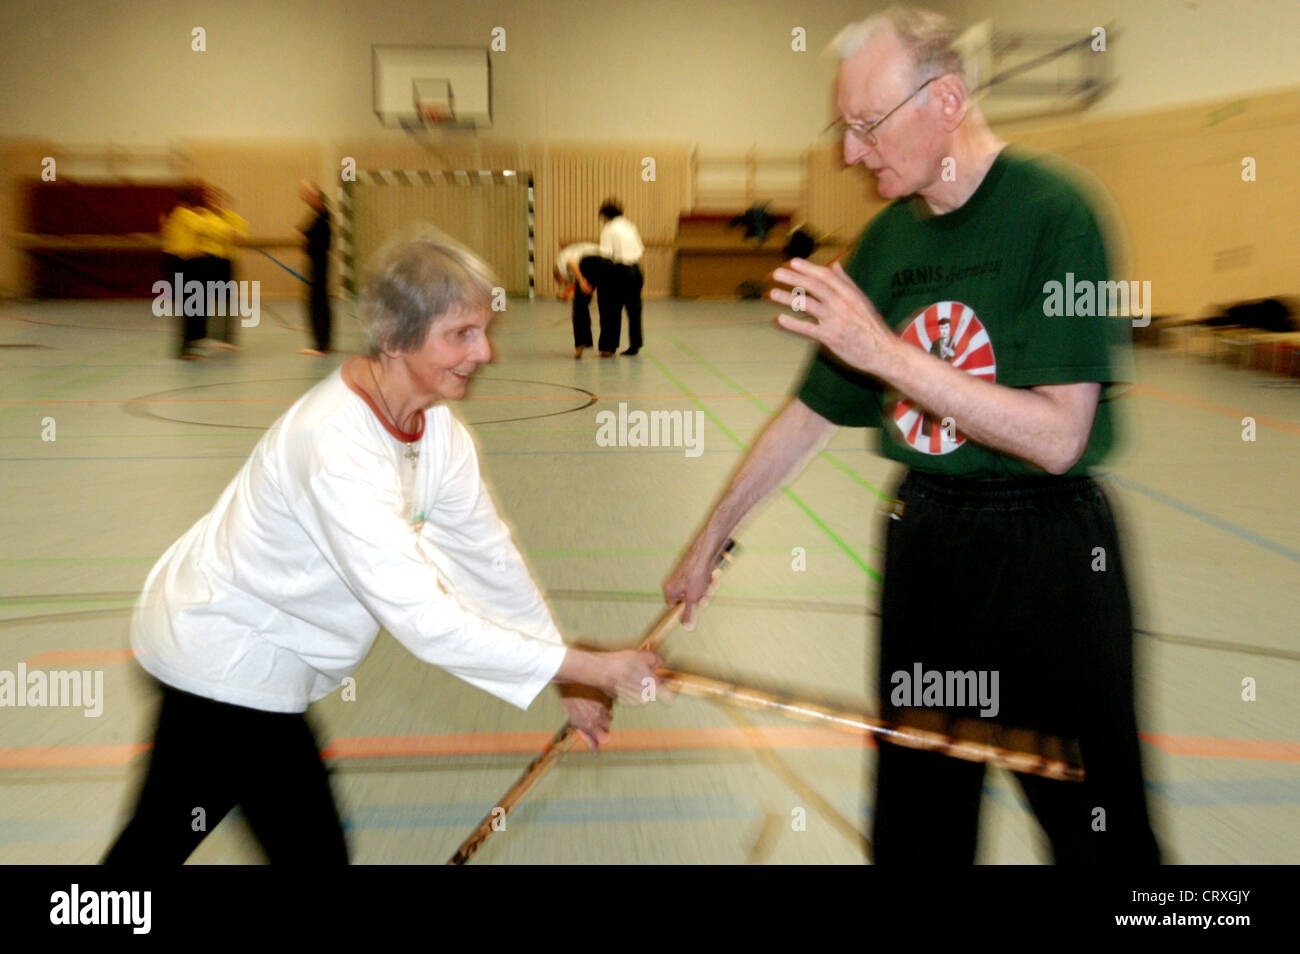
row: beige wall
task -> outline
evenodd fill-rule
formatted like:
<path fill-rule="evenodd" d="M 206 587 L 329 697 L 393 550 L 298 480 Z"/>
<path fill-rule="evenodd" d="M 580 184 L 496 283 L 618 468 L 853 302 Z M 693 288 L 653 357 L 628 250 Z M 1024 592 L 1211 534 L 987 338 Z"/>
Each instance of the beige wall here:
<path fill-rule="evenodd" d="M 1294 179 L 1295 156 L 1300 153 L 1300 91 L 1221 100 L 1146 114 L 1087 122 L 1000 128 L 1007 139 L 1056 152 L 1087 168 L 1113 196 L 1132 249 L 1134 279 L 1151 282 L 1155 313 L 1192 313 L 1214 302 L 1299 292 L 1294 252 L 1300 247 L 1300 188 Z M 598 232 L 597 207 L 606 196 L 618 196 L 647 241 L 647 296 L 663 296 L 671 290 L 671 247 L 678 215 L 690 207 L 690 150 L 685 143 L 650 142 L 624 145 L 516 144 L 478 138 L 435 153 L 410 142 L 371 137 L 325 144 L 310 140 L 187 140 L 181 143 L 189 171 L 228 190 L 256 236 L 289 240 L 304 211 L 296 196 L 297 179 L 310 175 L 328 183 L 348 156 L 362 169 L 510 168 L 531 171 L 535 176 L 537 283 L 539 294 L 552 293 L 551 261 L 561 243 L 594 238 Z M 823 146 L 804 155 L 805 178 L 798 216 L 847 245 L 882 205 L 860 167 L 845 169 L 835 149 Z M 52 145 L 33 141 L 0 142 L 0 170 L 8 184 L 0 193 L 0 231 L 16 231 L 18 207 L 13 177 L 35 167 Z M 302 294 L 297 282 L 258 253 L 248 251 L 240 261 L 241 275 L 262 280 L 267 296 Z M 6 244 L 0 247 L 0 294 L 21 292 L 22 258 Z M 295 269 L 304 263 L 297 248 L 269 249 Z M 1242 182 L 1242 159 L 1255 159 L 1256 182 Z M 655 181 L 642 180 L 643 158 L 655 157 Z"/>
<path fill-rule="evenodd" d="M 1300 292 L 1297 252 L 1300 248 L 1300 185 L 1296 180 L 1296 156 L 1300 151 L 1300 91 L 1224 100 L 1143 115 L 1064 126 L 1001 130 L 1007 138 L 1060 153 L 1093 172 L 1114 198 L 1132 249 L 1134 280 L 1151 281 L 1154 314 L 1190 314 L 1214 302 Z M 1256 181 L 1242 181 L 1243 158 L 1255 159 Z"/>
<path fill-rule="evenodd" d="M 307 218 L 308 210 L 298 197 L 298 182 L 305 178 L 316 178 L 322 162 L 322 146 L 313 140 L 277 140 L 253 142 L 223 139 L 182 139 L 177 143 L 186 177 L 216 184 L 231 196 L 232 209 L 248 221 L 250 237 L 286 266 L 304 275 L 308 265 L 294 230 Z M 246 250 L 237 257 L 236 266 L 239 279 L 261 281 L 261 293 L 269 297 L 302 296 L 302 283 L 258 251 Z"/>
<path fill-rule="evenodd" d="M 20 229 L 25 215 L 25 199 L 21 184 L 24 179 L 39 175 L 42 158 L 52 152 L 52 144 L 38 139 L 13 138 L 0 140 L 0 296 L 11 297 L 22 294 L 26 281 L 27 256 L 8 239 L 9 234 Z"/>
<path fill-rule="evenodd" d="M 506 51 L 491 53 L 496 137 L 511 140 L 689 141 L 708 151 L 750 147 L 800 151 L 812 143 L 829 116 L 828 83 L 835 65 L 819 54 L 839 27 L 884 4 L 858 0 L 616 0 L 222 0 L 31 0 L 0 4 L 0 135 L 36 136 L 63 142 L 156 144 L 193 137 L 353 138 L 380 132 L 371 104 L 371 44 L 392 43 L 488 46 L 494 26 L 506 29 Z M 1109 46 L 1120 83 L 1097 114 L 1134 112 L 1295 84 L 1300 60 L 1300 4 L 1290 0 L 1050 0 L 935 0 L 930 4 L 965 23 L 991 16 L 997 29 L 1080 30 L 1115 21 L 1123 34 Z M 190 30 L 206 29 L 207 52 L 191 51 Z M 806 52 L 791 50 L 793 29 L 805 30 Z"/>
<path fill-rule="evenodd" d="M 33 0 L 0 5 L 0 134 L 44 135 L 62 142 L 164 142 L 181 136 L 350 137 L 373 135 L 381 130 L 372 108 L 371 46 L 379 43 L 489 46 L 494 27 L 505 28 L 506 50 L 491 53 L 495 135 L 520 141 L 681 139 L 731 147 L 763 143 L 798 148 L 825 123 L 833 64 L 818 55 L 835 31 L 864 9 L 858 0 L 820 0 L 812 5 L 760 0 L 391 0 Z M 191 51 L 191 29 L 206 30 L 206 52 Z M 793 28 L 806 31 L 806 52 L 791 50 Z"/>
<path fill-rule="evenodd" d="M 990 18 L 996 31 L 1088 34 L 1093 27 L 1115 24 L 1120 35 L 1110 38 L 1104 55 L 1110 58 L 1116 85 L 1092 110 L 1092 115 L 1119 115 L 1163 109 L 1177 105 L 1291 87 L 1300 82 L 1300 3 L 1290 0 L 1000 0 L 938 0 L 930 5 L 965 25 Z"/>
<path fill-rule="evenodd" d="M 163 5 L 132 0 L 50 0 L 0 6 L 0 185 L 0 233 L 19 228 L 14 177 L 35 174 L 53 142 L 170 145 L 185 157 L 184 170 L 225 187 L 257 236 L 288 241 L 303 212 L 294 186 L 303 175 L 333 183 L 345 155 L 367 168 L 518 168 L 536 175 L 538 288 L 551 291 L 550 260 L 560 243 L 596 235 L 595 206 L 607 195 L 619 195 L 647 239 L 647 295 L 667 293 L 671 277 L 670 243 L 677 215 L 692 206 L 691 148 L 705 155 L 758 148 L 787 156 L 805 150 L 797 214 L 847 244 L 881 205 L 860 169 L 844 170 L 833 146 L 816 138 L 827 117 L 833 63 L 818 54 L 837 27 L 873 8 L 854 1 L 792 6 L 776 0 L 713 0 L 707 3 L 484 0 L 471 5 L 408 0 L 360 5 L 342 0 L 234 0 L 222 4 L 185 0 Z M 932 5 L 968 22 L 990 15 L 997 29 L 1076 29 L 1117 21 L 1123 33 L 1108 46 L 1120 84 L 1087 116 L 1009 132 L 1013 138 L 1061 152 L 1094 172 L 1116 198 L 1134 247 L 1135 277 L 1152 280 L 1157 310 L 1188 311 L 1215 300 L 1293 291 L 1298 192 L 1288 178 L 1300 145 L 1300 93 L 1266 91 L 1295 81 L 1300 5 L 1289 0 L 1257 0 L 1246 6 L 1199 0 L 1056 0 L 1050 5 L 999 0 L 937 0 Z M 371 112 L 369 48 L 375 42 L 482 43 L 495 25 L 507 28 L 507 51 L 492 54 L 496 128 L 479 135 L 434 135 L 424 146 L 400 131 L 382 130 Z M 263 280 L 267 295 L 300 293 L 295 279 L 252 251 L 241 260 L 241 273 Z M 19 293 L 22 257 L 0 243 L 0 294 Z M 1239 162 L 1248 154 L 1258 161 L 1258 182 L 1242 183 Z M 190 52 L 189 30 L 205 26 L 209 52 Z M 806 29 L 807 53 L 790 50 L 790 30 Z M 303 264 L 300 251 L 271 249 L 292 268 Z M 656 159 L 656 181 L 640 179 L 643 158 Z"/>

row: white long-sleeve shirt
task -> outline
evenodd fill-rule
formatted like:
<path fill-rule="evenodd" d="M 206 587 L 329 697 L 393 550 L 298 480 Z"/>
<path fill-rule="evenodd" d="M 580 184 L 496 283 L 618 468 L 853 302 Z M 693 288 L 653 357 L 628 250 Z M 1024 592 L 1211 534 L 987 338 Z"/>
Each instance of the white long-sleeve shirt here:
<path fill-rule="evenodd" d="M 143 668 L 168 685 L 201 696 L 261 710 L 297 713 L 335 689 L 358 668 L 383 626 L 415 655 L 523 709 L 555 675 L 565 655 L 563 640 L 480 476 L 475 447 L 465 427 L 442 405 L 427 410 L 416 464 L 338 369 L 295 403 L 267 432 L 211 510 L 167 550 L 148 576 L 132 617 L 131 643 Z"/>
<path fill-rule="evenodd" d="M 600 240 L 600 251 L 603 256 L 618 264 L 635 264 L 639 262 L 644 252 L 644 246 L 636 226 L 623 215 L 609 221 L 602 230 Z"/>
<path fill-rule="evenodd" d="M 561 274 L 570 278 L 569 265 L 578 265 L 583 258 L 601 254 L 600 247 L 593 243 L 577 243 L 564 247 L 557 256 L 556 268 Z"/>

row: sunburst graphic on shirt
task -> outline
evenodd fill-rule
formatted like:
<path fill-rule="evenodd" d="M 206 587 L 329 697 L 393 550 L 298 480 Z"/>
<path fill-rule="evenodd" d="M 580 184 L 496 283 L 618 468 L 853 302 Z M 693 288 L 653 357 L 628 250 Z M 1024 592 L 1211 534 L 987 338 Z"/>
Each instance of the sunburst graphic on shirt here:
<path fill-rule="evenodd" d="M 992 382 L 996 381 L 996 364 L 992 344 L 987 331 L 972 308 L 957 301 L 943 301 L 932 304 L 918 313 L 901 334 L 903 340 L 974 376 Z M 940 420 L 923 412 L 906 398 L 896 396 L 886 405 L 885 415 L 896 427 L 902 439 L 916 451 L 927 454 L 942 455 L 954 451 L 966 442 L 966 437 L 955 426 L 945 429 Z"/>

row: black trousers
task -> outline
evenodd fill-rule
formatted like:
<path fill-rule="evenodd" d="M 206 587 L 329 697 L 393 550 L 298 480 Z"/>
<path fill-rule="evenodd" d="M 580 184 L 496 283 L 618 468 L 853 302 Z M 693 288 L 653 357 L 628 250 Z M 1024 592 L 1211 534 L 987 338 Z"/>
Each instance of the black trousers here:
<path fill-rule="evenodd" d="M 597 297 L 600 319 L 600 350 L 613 352 L 617 349 L 620 335 L 622 297 L 612 271 L 613 263 L 599 255 L 584 256 L 579 263 L 579 269 L 592 287 Z M 575 347 L 590 347 L 592 343 L 590 312 L 591 295 L 584 294 L 579 286 L 574 285 L 572 307 L 572 324 Z"/>
<path fill-rule="evenodd" d="M 593 343 L 591 330 L 590 305 L 593 296 L 585 294 L 580 287 L 575 286 L 573 290 L 572 307 L 572 324 L 574 343 L 575 348 L 580 347 L 591 347 Z M 605 298 L 602 292 L 601 301 Z M 602 333 L 604 328 L 602 321 Z"/>
<path fill-rule="evenodd" d="M 998 671 L 997 724 L 1078 740 L 1086 778 L 1081 784 L 1017 774 L 1018 782 L 1046 834 L 1056 863 L 1158 864 L 1159 851 L 1148 817 L 1135 714 L 1131 606 L 1115 518 L 1101 487 L 1090 478 L 1031 478 L 984 481 L 959 480 L 908 471 L 896 493 L 901 505 L 888 523 L 881 615 L 879 687 L 881 713 L 905 724 L 929 716 L 981 720 L 979 707 L 956 708 L 951 698 L 919 712 L 920 699 L 899 697 L 900 672 Z M 970 863 L 974 861 L 984 765 L 881 743 L 877 765 L 873 839 L 877 863 Z"/>
<path fill-rule="evenodd" d="M 236 329 L 241 322 L 242 318 L 238 311 L 239 299 L 238 294 L 228 295 L 223 293 L 215 308 L 209 307 L 207 312 L 208 316 L 209 333 L 221 341 L 231 344 L 236 344 Z M 227 283 L 233 280 L 233 262 L 229 259 L 209 255 L 204 261 L 209 282 Z"/>
<path fill-rule="evenodd" d="M 181 864 L 230 810 L 239 804 L 271 863 L 347 864 L 348 854 L 341 823 L 314 735 L 304 715 L 265 712 L 203 698 L 164 686 L 151 760 L 133 816 L 104 859 L 104 864 Z"/>
<path fill-rule="evenodd" d="M 309 298 L 309 318 L 316 349 L 323 352 L 330 352 L 332 319 L 331 306 L 328 293 L 326 263 L 314 263 L 311 272 Z"/>
<path fill-rule="evenodd" d="M 601 333 L 599 345 L 601 351 L 616 351 L 619 345 L 622 311 L 626 309 L 628 316 L 629 338 L 629 350 L 639 350 L 643 345 L 641 316 L 642 308 L 641 296 L 644 280 L 640 265 L 628 265 L 612 264 L 609 269 L 609 277 L 599 290 L 601 305 Z M 611 320 L 606 322 L 605 301 L 607 290 L 610 294 Z"/>
<path fill-rule="evenodd" d="M 206 336 L 206 294 L 196 313 L 192 315 L 185 314 L 185 282 L 194 281 L 207 282 L 207 274 L 200 258 L 186 259 L 167 253 L 164 257 L 164 279 L 170 285 L 179 281 L 180 287 L 179 298 L 182 304 L 182 312 L 173 316 L 180 330 L 177 356 L 182 357 L 193 352 L 195 344 Z"/>

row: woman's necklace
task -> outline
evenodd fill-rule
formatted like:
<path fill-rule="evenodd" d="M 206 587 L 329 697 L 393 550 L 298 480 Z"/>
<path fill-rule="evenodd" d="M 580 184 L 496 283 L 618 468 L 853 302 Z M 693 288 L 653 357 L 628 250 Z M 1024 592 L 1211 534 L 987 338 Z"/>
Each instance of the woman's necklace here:
<path fill-rule="evenodd" d="M 381 388 L 376 377 L 373 364 L 368 364 L 372 378 L 375 384 L 376 391 L 379 395 L 385 409 L 396 430 L 401 431 L 401 428 L 387 404 Z M 405 442 L 406 449 L 404 456 L 413 463 L 417 461 L 419 452 L 414 442 Z"/>

